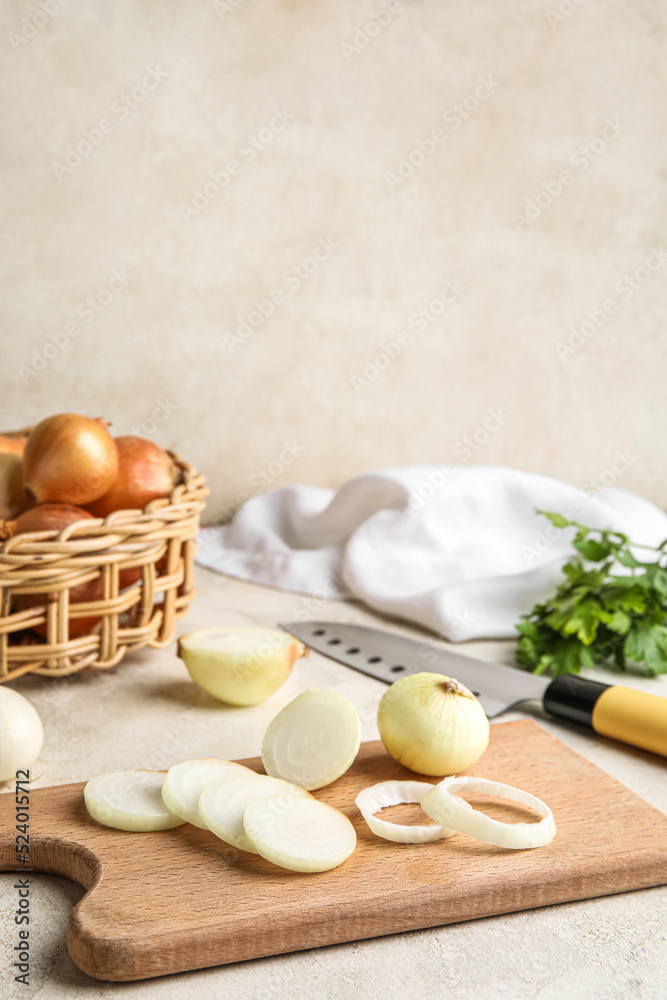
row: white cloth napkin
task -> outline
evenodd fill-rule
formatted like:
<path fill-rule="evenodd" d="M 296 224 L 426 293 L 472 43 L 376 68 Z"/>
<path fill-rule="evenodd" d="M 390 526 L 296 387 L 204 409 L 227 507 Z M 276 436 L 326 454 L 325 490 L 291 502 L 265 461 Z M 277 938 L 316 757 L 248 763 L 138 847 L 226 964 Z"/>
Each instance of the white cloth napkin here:
<path fill-rule="evenodd" d="M 322 598 L 356 597 L 379 612 L 416 622 L 452 641 L 491 637 L 513 637 L 519 616 L 553 591 L 561 578 L 561 566 L 574 552 L 571 545 L 574 529 L 556 530 L 535 508 L 558 512 L 592 527 L 620 529 L 634 541 L 656 546 L 667 537 L 667 515 L 645 499 L 612 486 L 592 494 L 549 477 L 501 467 L 442 466 L 393 469 L 360 475 L 345 482 L 337 491 L 304 485 L 288 485 L 254 497 L 242 505 L 229 525 L 201 530 L 197 562 L 224 574 Z"/>

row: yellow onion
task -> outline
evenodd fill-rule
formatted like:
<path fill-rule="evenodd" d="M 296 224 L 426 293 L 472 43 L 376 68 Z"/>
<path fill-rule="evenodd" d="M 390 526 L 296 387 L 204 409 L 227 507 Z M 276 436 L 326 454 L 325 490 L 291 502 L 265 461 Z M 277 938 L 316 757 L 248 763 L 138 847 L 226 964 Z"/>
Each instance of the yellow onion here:
<path fill-rule="evenodd" d="M 62 503 L 43 503 L 26 510 L 13 520 L 5 522 L 3 531 L 4 537 L 13 537 L 14 535 L 32 532 L 51 531 L 59 531 L 71 523 L 84 519 L 92 519 L 92 514 L 80 507 L 74 505 Z"/>
<path fill-rule="evenodd" d="M 392 685 L 382 697 L 378 712 L 378 727 L 383 744 L 392 757 L 405 767 L 421 774 L 439 776 L 457 774 L 477 761 L 486 749 L 489 739 L 489 722 L 477 698 L 462 683 L 438 673 L 423 672 L 404 677 Z"/>
<path fill-rule="evenodd" d="M 116 476 L 108 491 L 99 499 L 88 505 L 88 509 L 97 517 L 105 517 L 112 512 L 121 509 L 143 509 L 153 500 L 169 496 L 179 477 L 179 468 L 169 454 L 152 441 L 136 436 L 122 436 L 115 439 L 118 452 L 118 468 Z"/>
<path fill-rule="evenodd" d="M 116 445 L 103 420 L 71 414 L 60 414 L 45 419 L 35 426 L 28 436 L 23 461 L 25 490 L 28 497 L 40 503 L 50 501 L 82 505 L 95 501 L 106 493 L 115 479 L 118 469 L 118 454 Z"/>
<path fill-rule="evenodd" d="M 19 431 L 17 432 L 11 432 L 0 434 L 0 453 L 14 454 L 19 456 L 23 455 L 28 435 L 28 431 Z"/>
<path fill-rule="evenodd" d="M 20 456 L 9 453 L 0 453 L 0 518 L 5 519 L 15 518 L 29 503 L 23 489 L 22 464 Z"/>
<path fill-rule="evenodd" d="M 4 523 L 4 537 L 34 532 L 47 531 L 60 531 L 69 524 L 84 519 L 93 520 L 92 515 L 88 511 L 73 505 L 54 503 L 43 503 L 24 512 L 13 521 Z M 103 596 L 103 583 L 100 576 L 90 581 L 71 588 L 69 592 L 70 606 L 80 603 L 100 600 Z M 100 616 L 89 616 L 82 618 L 69 618 L 69 638 L 86 633 L 101 620 Z M 15 595 L 15 605 L 18 611 L 48 603 L 48 590 L 43 593 Z M 46 635 L 46 624 L 34 626 L 34 631 L 43 636 Z"/>
<path fill-rule="evenodd" d="M 229 704 L 246 706 L 259 704 L 271 695 L 289 677 L 294 661 L 308 654 L 308 649 L 298 640 L 282 631 L 254 626 L 221 626 L 196 630 L 178 640 L 177 654 L 184 662 L 194 682 L 201 688 L 220 700 Z"/>

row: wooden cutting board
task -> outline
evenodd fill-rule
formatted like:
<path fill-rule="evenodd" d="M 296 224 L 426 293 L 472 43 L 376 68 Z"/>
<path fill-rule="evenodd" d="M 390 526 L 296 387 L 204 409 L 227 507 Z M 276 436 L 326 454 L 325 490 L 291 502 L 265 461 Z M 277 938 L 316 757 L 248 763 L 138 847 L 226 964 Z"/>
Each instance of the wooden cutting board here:
<path fill-rule="evenodd" d="M 67 937 L 68 949 L 76 965 L 96 979 L 120 981 L 138 979 L 641 888 L 667 883 L 667 817 L 531 721 L 492 724 L 490 747 L 470 773 L 516 785 L 540 797 L 552 807 L 557 825 L 556 839 L 545 849 L 514 851 L 486 846 L 458 833 L 451 839 L 423 845 L 395 845 L 372 836 L 353 803 L 359 789 L 387 778 L 415 778 L 389 758 L 380 742 L 363 744 L 353 768 L 335 784 L 314 794 L 345 812 L 355 824 L 359 841 L 355 853 L 339 869 L 315 875 L 292 873 L 224 844 L 212 834 L 189 825 L 157 833 L 132 834 L 105 828 L 91 819 L 83 806 L 82 783 L 34 790 L 30 797 L 30 869 L 69 877 L 89 890 L 70 915 Z M 14 794 L 0 795 L 0 870 L 18 870 L 14 849 Z M 519 821 L 528 819 L 525 809 L 477 798 L 493 816 Z M 399 806 L 387 818 L 418 822 L 419 806 Z M 242 762 L 261 770 L 259 759 Z"/>

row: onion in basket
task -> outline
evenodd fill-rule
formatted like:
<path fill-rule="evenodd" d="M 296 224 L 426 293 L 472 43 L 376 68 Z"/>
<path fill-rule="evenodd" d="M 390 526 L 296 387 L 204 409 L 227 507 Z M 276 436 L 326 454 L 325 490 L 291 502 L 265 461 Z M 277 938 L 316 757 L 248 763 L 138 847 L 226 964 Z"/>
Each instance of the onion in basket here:
<path fill-rule="evenodd" d="M 20 456 L 7 453 L 0 453 L 0 518 L 5 519 L 15 518 L 19 513 L 27 507 L 29 502 L 23 490 L 22 464 Z"/>
<path fill-rule="evenodd" d="M 114 481 L 118 468 L 118 450 L 104 420 L 66 413 L 49 417 L 37 424 L 29 434 L 23 458 L 24 483 L 27 496 L 38 502 L 58 501 L 81 505 L 92 502 L 105 494 Z"/>
<path fill-rule="evenodd" d="M 118 452 L 118 469 L 116 477 L 109 490 L 99 499 L 87 506 L 95 517 L 105 517 L 112 512 L 121 509 L 143 509 L 153 500 L 169 496 L 177 482 L 180 474 L 179 468 L 170 455 L 155 443 L 137 436 L 122 436 L 115 439 Z"/>
<path fill-rule="evenodd" d="M 91 514 L 82 508 L 72 505 L 57 503 L 44 503 L 28 509 L 12 522 L 6 522 L 4 527 L 6 535 L 13 536 L 30 532 L 51 531 L 59 531 L 71 523 L 92 518 Z M 103 595 L 103 586 L 101 575 L 95 578 L 71 588 L 69 592 L 70 606 L 80 603 L 102 600 Z M 21 610 L 47 604 L 49 592 L 45 585 L 45 591 L 33 594 L 16 594 L 15 599 L 16 609 Z M 69 637 L 73 638 L 88 632 L 101 620 L 99 616 L 88 616 L 69 619 Z M 33 626 L 33 630 L 42 636 L 46 636 L 46 624 Z"/>

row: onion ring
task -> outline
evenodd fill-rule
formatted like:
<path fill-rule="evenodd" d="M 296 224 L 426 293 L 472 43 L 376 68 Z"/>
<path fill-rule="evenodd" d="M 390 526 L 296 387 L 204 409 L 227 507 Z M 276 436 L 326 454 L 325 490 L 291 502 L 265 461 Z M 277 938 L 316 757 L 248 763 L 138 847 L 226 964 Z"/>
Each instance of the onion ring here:
<path fill-rule="evenodd" d="M 520 789 L 498 782 L 482 778 L 461 776 L 446 778 L 423 796 L 422 809 L 437 823 L 446 824 L 455 830 L 487 844 L 512 849 L 536 848 L 547 845 L 555 837 L 556 827 L 552 812 L 546 804 L 536 797 Z M 511 824 L 498 821 L 475 809 L 465 800 L 453 793 L 464 788 L 469 791 L 501 797 L 531 807 L 543 817 L 539 823 L 520 823 Z"/>
<path fill-rule="evenodd" d="M 436 787 L 428 782 L 410 781 L 385 781 L 363 789 L 356 797 L 355 802 L 371 831 L 381 838 L 398 843 L 426 843 L 452 836 L 456 831 L 437 825 L 401 825 L 377 818 L 374 814 L 384 808 L 404 803 L 420 803 L 426 794 Z"/>

